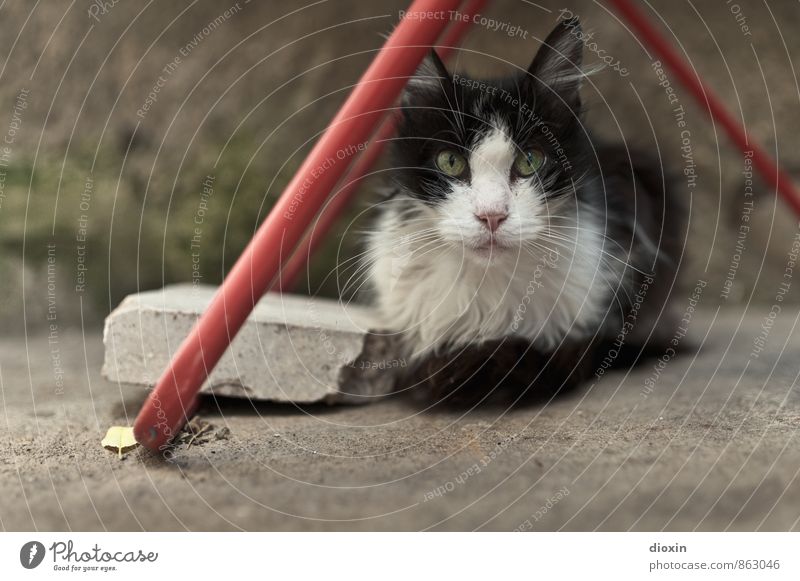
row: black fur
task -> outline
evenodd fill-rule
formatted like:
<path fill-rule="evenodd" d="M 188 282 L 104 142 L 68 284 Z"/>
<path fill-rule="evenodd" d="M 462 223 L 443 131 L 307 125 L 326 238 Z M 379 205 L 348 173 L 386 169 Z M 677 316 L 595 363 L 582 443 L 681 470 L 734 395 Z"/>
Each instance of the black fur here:
<path fill-rule="evenodd" d="M 570 31 L 581 30 L 575 21 L 561 23 L 550 35 L 527 71 L 511 77 L 482 81 L 463 76 L 449 74 L 434 50 L 409 85 L 403 99 L 396 138 L 392 142 L 392 177 L 396 185 L 409 194 L 433 205 L 445 197 L 454 178 L 445 175 L 437 170 L 434 163 L 437 151 L 446 148 L 459 150 L 466 154 L 491 127 L 486 121 L 494 116 L 507 121 L 512 130 L 512 138 L 521 151 L 535 145 L 547 154 L 546 166 L 538 173 L 542 182 L 553 180 L 550 190 L 558 190 L 580 176 L 575 173 L 583 160 L 591 157 L 591 141 L 583 126 L 578 80 L 563 82 L 564 78 L 577 78 L 580 73 L 580 44 Z M 565 152 L 558 156 L 554 150 L 556 145 Z M 558 162 L 565 157 L 570 161 L 569 165 Z"/>

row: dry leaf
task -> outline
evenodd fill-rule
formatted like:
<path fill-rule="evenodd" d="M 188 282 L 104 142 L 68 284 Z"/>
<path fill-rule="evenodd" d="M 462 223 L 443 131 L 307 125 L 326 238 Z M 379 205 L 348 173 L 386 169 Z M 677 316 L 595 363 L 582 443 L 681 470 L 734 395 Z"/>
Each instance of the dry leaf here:
<path fill-rule="evenodd" d="M 118 452 L 120 459 L 123 453 L 127 453 L 135 448 L 139 445 L 134 436 L 132 427 L 113 426 L 108 429 L 106 436 L 101 442 L 102 446 L 107 449 Z"/>

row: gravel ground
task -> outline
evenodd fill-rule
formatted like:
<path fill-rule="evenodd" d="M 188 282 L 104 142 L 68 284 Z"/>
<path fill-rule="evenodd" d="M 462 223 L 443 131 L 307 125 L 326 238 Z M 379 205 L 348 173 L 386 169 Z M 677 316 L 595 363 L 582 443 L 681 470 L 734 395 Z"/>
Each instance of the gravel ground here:
<path fill-rule="evenodd" d="M 367 407 L 290 407 L 230 401 L 207 404 L 199 416 L 215 427 L 200 444 L 179 446 L 171 463 L 138 449 L 120 459 L 99 445 L 108 426 L 130 423 L 144 396 L 141 389 L 111 384 L 100 377 L 102 347 L 100 330 L 62 332 L 52 344 L 45 335 L 0 338 L 1 437 L 0 442 L 0 525 L 7 530 L 330 530 L 508 529 L 559 530 L 783 530 L 800 528 L 800 454 L 795 437 L 800 421 L 795 383 L 800 359 L 800 340 L 793 332 L 798 313 L 784 311 L 769 331 L 765 350 L 756 358 L 751 350 L 768 309 L 745 316 L 733 311 L 708 313 L 692 322 L 691 334 L 701 349 L 672 360 L 658 376 L 651 394 L 644 386 L 655 376 L 652 363 L 628 373 L 612 373 L 595 385 L 546 405 L 513 410 L 425 411 L 398 397 Z M 224 426 L 231 431 L 226 440 L 216 436 Z"/>

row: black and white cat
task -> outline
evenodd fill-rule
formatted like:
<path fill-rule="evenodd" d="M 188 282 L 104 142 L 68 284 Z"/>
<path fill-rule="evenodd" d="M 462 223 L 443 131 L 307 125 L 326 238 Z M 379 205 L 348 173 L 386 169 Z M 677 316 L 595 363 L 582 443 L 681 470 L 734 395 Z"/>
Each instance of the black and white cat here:
<path fill-rule="evenodd" d="M 410 81 L 402 101 L 390 172 L 394 187 L 368 243 L 371 283 L 384 328 L 399 333 L 408 352 L 415 360 L 512 338 L 523 340 L 539 353 L 551 353 L 566 345 L 584 345 L 599 338 L 612 340 L 629 324 L 626 341 L 643 343 L 662 309 L 675 274 L 677 240 L 683 227 L 665 189 L 661 168 L 624 148 L 598 145 L 584 125 L 579 90 L 582 83 L 580 25 L 575 19 L 560 22 L 544 43 L 526 73 L 485 82 L 449 73 L 433 52 Z M 637 309 L 635 331 L 628 316 L 636 301 L 647 305 Z"/>

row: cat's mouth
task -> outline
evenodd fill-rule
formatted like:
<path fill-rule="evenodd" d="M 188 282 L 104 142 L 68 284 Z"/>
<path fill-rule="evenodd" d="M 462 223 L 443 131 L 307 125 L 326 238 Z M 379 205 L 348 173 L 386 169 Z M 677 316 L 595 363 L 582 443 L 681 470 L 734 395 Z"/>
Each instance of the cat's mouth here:
<path fill-rule="evenodd" d="M 509 250 L 510 246 L 506 243 L 496 238 L 493 237 L 486 240 L 484 240 L 470 247 L 471 251 L 481 257 L 488 258 L 503 254 Z"/>

